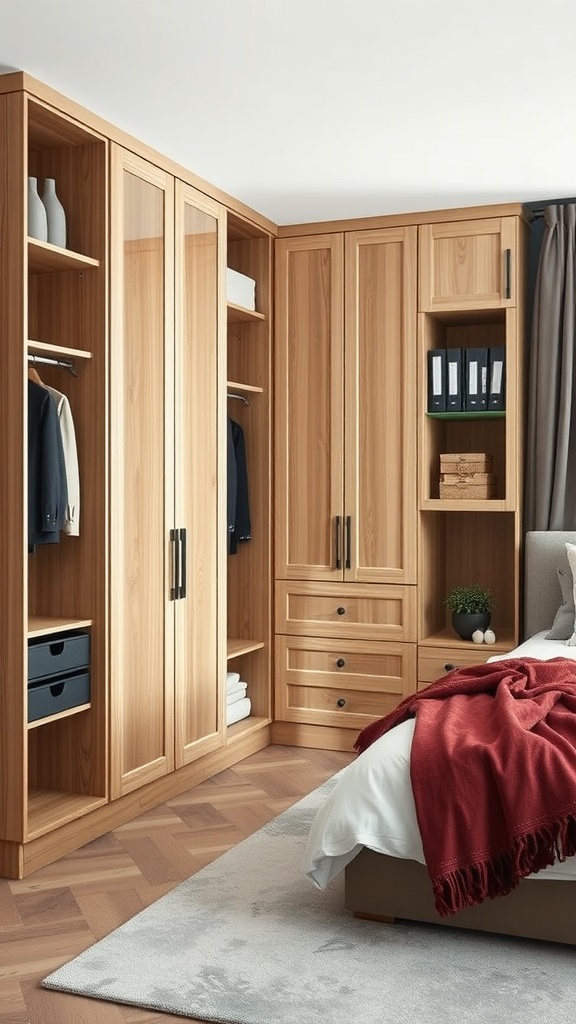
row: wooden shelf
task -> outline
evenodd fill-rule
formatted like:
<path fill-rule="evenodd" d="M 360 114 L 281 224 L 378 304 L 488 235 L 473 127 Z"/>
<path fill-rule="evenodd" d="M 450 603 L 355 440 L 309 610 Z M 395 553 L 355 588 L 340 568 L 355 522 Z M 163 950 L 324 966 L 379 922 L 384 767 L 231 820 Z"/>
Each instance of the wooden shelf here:
<path fill-rule="evenodd" d="M 250 310 L 232 303 L 227 303 L 227 319 L 230 324 L 250 322 L 264 322 L 266 319 L 266 315 L 255 310 Z"/>
<path fill-rule="evenodd" d="M 28 806 L 28 829 L 27 836 L 28 840 L 34 839 L 54 829 L 78 818 L 107 803 L 106 797 L 86 796 L 58 791 L 34 790 L 29 793 Z"/>
<path fill-rule="evenodd" d="M 99 260 L 44 242 L 28 238 L 28 270 L 33 273 L 43 273 L 81 269 L 97 268 L 100 264 Z"/>
<path fill-rule="evenodd" d="M 494 512 L 515 511 L 504 499 L 444 499 L 428 498 L 421 501 L 420 506 L 420 511 L 453 512 Z"/>
<path fill-rule="evenodd" d="M 498 640 L 492 645 L 477 645 L 470 641 L 461 640 L 453 629 L 448 627 L 418 641 L 418 646 L 422 647 L 461 649 L 469 651 L 474 648 L 478 648 L 484 654 L 489 646 L 491 654 L 500 654 L 507 653 L 516 646 L 512 630 L 498 630 L 497 624 L 494 629 Z"/>
<path fill-rule="evenodd" d="M 227 381 L 227 389 L 233 389 L 238 391 L 254 393 L 263 393 L 264 389 L 261 387 L 233 381 Z"/>
<path fill-rule="evenodd" d="M 459 420 L 471 420 L 502 419 L 506 417 L 506 410 L 486 410 L 484 411 L 434 412 L 427 412 L 426 416 L 433 419 L 446 420 L 450 421 Z"/>
<path fill-rule="evenodd" d="M 71 619 L 59 617 L 41 616 L 30 616 L 28 622 L 28 639 L 32 638 L 60 632 L 88 627 L 92 625 L 92 619 Z"/>
<path fill-rule="evenodd" d="M 85 703 L 87 704 L 78 705 L 60 712 L 56 714 L 38 719 L 28 723 L 27 727 L 29 731 L 61 719 L 66 718 L 79 713 L 91 709 L 91 703 Z"/>
<path fill-rule="evenodd" d="M 227 659 L 229 660 L 257 650 L 265 648 L 265 643 L 261 641 L 251 640 L 228 639 L 227 644 Z"/>
<path fill-rule="evenodd" d="M 256 732 L 270 724 L 270 719 L 257 716 L 251 715 L 246 718 L 227 727 L 227 743 L 235 741 L 245 737 L 249 733 Z"/>
<path fill-rule="evenodd" d="M 54 358 L 79 359 L 83 359 L 88 360 L 92 359 L 92 352 L 65 346 L 51 344 L 30 339 L 28 339 L 27 348 L 29 354 L 46 355 Z"/>

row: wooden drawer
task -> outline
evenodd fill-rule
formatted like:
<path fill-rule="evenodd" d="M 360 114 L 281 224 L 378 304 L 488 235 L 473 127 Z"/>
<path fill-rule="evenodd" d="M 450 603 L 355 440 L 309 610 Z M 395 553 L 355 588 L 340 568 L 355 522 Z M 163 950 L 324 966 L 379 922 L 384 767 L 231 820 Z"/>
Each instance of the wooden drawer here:
<path fill-rule="evenodd" d="M 330 639 L 306 637 L 295 638 L 277 635 L 276 643 L 276 719 L 293 722 L 362 729 L 369 722 L 386 714 L 416 688 L 416 645 L 390 642 L 364 641 L 348 641 L 342 644 Z"/>
<path fill-rule="evenodd" d="M 500 651 L 496 651 L 492 645 L 470 643 L 469 649 L 434 648 L 418 647 L 418 689 L 421 690 L 453 669 L 483 663 L 496 653 L 503 653 Z"/>
<path fill-rule="evenodd" d="M 310 583 L 279 580 L 276 584 L 275 632 L 295 636 L 316 636 L 372 640 L 391 640 L 416 643 L 417 600 L 416 587 L 384 584 L 358 584 Z"/>

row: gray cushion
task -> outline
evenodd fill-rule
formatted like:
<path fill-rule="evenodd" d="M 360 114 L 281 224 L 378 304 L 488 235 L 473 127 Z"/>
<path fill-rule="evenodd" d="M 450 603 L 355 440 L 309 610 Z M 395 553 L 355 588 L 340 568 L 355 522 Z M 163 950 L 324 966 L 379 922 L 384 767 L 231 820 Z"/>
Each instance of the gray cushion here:
<path fill-rule="evenodd" d="M 568 640 L 573 634 L 575 627 L 576 611 L 574 601 L 574 586 L 571 572 L 557 567 L 556 571 L 562 595 L 562 602 L 556 613 L 551 630 L 547 633 L 545 639 L 556 640 Z"/>

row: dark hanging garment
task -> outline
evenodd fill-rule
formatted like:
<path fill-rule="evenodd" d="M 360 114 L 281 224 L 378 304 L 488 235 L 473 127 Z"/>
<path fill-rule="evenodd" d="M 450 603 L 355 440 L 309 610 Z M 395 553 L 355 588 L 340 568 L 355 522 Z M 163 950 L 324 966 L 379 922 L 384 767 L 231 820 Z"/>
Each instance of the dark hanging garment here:
<path fill-rule="evenodd" d="M 234 555 L 237 551 L 237 543 L 249 541 L 251 537 L 251 530 L 247 465 L 244 435 L 241 426 L 229 418 L 228 423 L 228 552 Z"/>
<path fill-rule="evenodd" d="M 233 436 L 232 421 L 228 417 L 227 430 L 227 544 L 228 554 L 232 553 L 232 543 L 235 529 L 237 490 L 237 478 L 236 459 Z"/>
<path fill-rule="evenodd" d="M 28 544 L 30 552 L 38 544 L 59 543 L 59 534 L 66 521 L 68 498 L 65 463 L 61 431 L 56 403 L 47 389 L 29 379 L 28 384 Z"/>

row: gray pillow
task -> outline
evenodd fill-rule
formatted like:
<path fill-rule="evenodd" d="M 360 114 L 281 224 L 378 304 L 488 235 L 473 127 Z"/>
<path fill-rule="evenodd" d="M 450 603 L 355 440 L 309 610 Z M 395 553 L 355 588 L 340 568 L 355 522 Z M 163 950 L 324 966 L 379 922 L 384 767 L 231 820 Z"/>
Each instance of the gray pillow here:
<path fill-rule="evenodd" d="M 567 640 L 571 638 L 575 630 L 576 611 L 574 601 L 574 587 L 572 575 L 569 569 L 565 570 L 558 568 L 556 570 L 562 596 L 562 603 L 556 613 L 551 630 L 547 633 L 545 639 L 556 640 Z"/>

